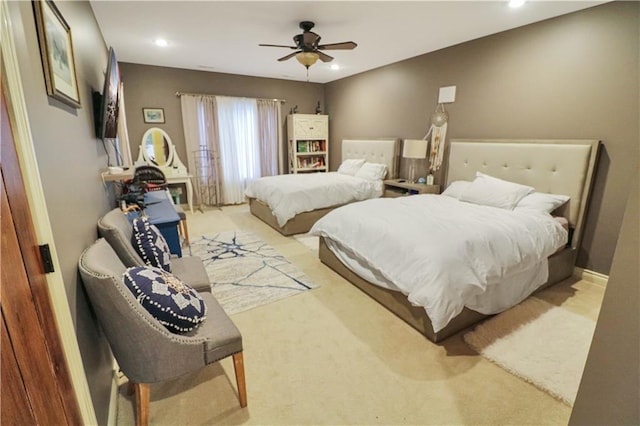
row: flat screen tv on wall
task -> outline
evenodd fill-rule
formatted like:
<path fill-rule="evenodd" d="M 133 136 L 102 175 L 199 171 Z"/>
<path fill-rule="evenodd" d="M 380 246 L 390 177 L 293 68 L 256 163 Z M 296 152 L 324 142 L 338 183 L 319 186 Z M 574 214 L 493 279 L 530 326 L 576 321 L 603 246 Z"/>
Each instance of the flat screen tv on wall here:
<path fill-rule="evenodd" d="M 118 65 L 114 49 L 110 47 L 108 57 L 108 62 L 103 89 L 103 93 L 94 92 L 93 97 L 95 120 L 96 136 L 100 139 L 115 139 L 117 136 L 117 129 L 119 105 L 119 97 L 120 77 Z"/>

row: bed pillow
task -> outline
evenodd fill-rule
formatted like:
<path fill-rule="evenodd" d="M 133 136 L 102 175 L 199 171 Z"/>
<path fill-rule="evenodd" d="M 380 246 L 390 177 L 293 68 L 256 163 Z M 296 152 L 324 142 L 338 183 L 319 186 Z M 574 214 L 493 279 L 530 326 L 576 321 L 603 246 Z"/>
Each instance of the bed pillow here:
<path fill-rule="evenodd" d="M 136 251 L 145 263 L 145 264 L 161 268 L 168 272 L 171 272 L 171 265 L 170 260 L 171 256 L 169 247 L 165 239 L 157 227 L 149 222 L 148 217 L 134 218 L 132 223 L 133 229 L 131 238 L 131 242 Z"/>
<path fill-rule="evenodd" d="M 533 187 L 518 184 L 500 179 L 478 172 L 474 180 L 461 194 L 460 200 L 476 204 L 490 206 L 512 210 L 522 198 L 534 191 Z"/>
<path fill-rule="evenodd" d="M 534 192 L 521 199 L 515 207 L 515 210 L 527 209 L 541 211 L 550 213 L 569 201 L 570 197 L 565 195 Z"/>
<path fill-rule="evenodd" d="M 446 195 L 453 198 L 460 199 L 462 194 L 472 183 L 468 181 L 464 181 L 460 180 L 461 181 L 455 181 L 449 184 L 449 185 L 442 193 L 442 195 Z"/>
<path fill-rule="evenodd" d="M 378 163 L 371 163 L 365 162 L 355 175 L 357 177 L 365 179 L 374 181 L 378 180 L 382 180 L 386 176 L 387 170 L 386 165 Z"/>
<path fill-rule="evenodd" d="M 355 176 L 356 174 L 365 163 L 365 159 L 345 159 L 339 167 L 337 171 L 339 173 Z"/>
<path fill-rule="evenodd" d="M 206 318 L 207 308 L 203 299 L 194 289 L 172 274 L 160 268 L 135 266 L 128 268 L 123 275 L 123 281 L 143 308 L 147 311 L 170 331 L 174 333 L 184 333 L 192 330 L 201 324 Z"/>

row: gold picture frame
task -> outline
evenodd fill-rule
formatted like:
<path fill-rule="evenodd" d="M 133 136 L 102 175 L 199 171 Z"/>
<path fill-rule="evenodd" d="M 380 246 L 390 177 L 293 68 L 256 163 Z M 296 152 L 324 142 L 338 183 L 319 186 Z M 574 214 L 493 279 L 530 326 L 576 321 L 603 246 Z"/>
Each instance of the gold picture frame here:
<path fill-rule="evenodd" d="M 46 87 L 48 95 L 75 108 L 80 108 L 81 106 L 70 27 L 65 20 L 52 0 L 33 0 L 33 5 L 41 56 L 45 78 Z"/>

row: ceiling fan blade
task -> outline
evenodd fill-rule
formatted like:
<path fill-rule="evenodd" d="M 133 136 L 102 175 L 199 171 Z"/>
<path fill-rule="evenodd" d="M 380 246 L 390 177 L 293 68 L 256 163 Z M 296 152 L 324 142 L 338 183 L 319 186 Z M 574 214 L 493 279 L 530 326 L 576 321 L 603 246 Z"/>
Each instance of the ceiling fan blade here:
<path fill-rule="evenodd" d="M 349 50 L 353 49 L 358 46 L 355 42 L 349 41 L 348 42 L 344 42 L 327 44 L 317 46 L 318 49 L 323 50 Z"/>
<path fill-rule="evenodd" d="M 301 52 L 299 51 L 297 51 L 285 56 L 278 59 L 278 61 L 285 61 L 293 57 L 297 54 Z"/>
<path fill-rule="evenodd" d="M 279 47 L 292 49 L 294 50 L 298 48 L 294 46 L 292 46 L 280 45 L 270 44 L 259 44 L 259 46 L 268 47 Z"/>
<path fill-rule="evenodd" d="M 333 60 L 334 58 L 322 52 L 318 51 L 315 52 L 318 54 L 320 60 L 324 62 L 329 62 Z"/>

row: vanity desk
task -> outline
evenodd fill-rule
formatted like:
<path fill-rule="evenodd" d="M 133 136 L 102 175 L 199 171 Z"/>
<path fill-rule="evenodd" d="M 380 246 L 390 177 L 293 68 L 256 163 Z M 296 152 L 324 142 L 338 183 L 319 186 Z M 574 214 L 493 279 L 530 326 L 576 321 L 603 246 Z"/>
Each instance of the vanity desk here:
<path fill-rule="evenodd" d="M 134 166 L 127 169 L 119 173 L 102 172 L 102 179 L 104 182 L 113 181 L 122 181 L 131 179 L 136 165 L 150 165 L 158 167 L 163 171 L 168 185 L 184 184 L 186 189 L 186 197 L 189 209 L 193 214 L 193 194 L 192 175 L 189 174 L 187 169 L 180 159 L 168 134 L 162 129 L 155 127 L 147 130 L 143 135 L 141 144 L 139 147 L 139 154 Z"/>

